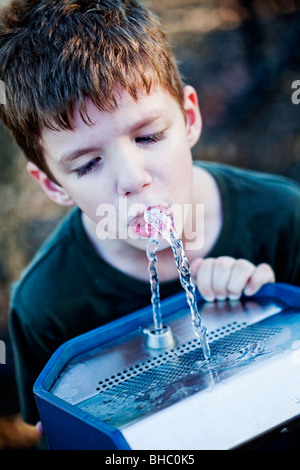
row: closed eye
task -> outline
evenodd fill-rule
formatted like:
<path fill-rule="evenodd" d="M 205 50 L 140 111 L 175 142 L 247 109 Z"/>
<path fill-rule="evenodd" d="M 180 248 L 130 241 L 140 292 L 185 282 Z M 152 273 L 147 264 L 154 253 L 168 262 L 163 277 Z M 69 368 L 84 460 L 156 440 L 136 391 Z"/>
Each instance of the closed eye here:
<path fill-rule="evenodd" d="M 101 160 L 101 157 L 96 157 L 84 165 L 74 170 L 74 171 L 78 178 L 80 178 L 92 171 L 98 166 Z"/>
<path fill-rule="evenodd" d="M 158 142 L 163 140 L 166 138 L 165 134 L 165 130 L 160 132 L 144 136 L 138 137 L 135 140 L 136 143 L 146 144 L 150 144 Z"/>

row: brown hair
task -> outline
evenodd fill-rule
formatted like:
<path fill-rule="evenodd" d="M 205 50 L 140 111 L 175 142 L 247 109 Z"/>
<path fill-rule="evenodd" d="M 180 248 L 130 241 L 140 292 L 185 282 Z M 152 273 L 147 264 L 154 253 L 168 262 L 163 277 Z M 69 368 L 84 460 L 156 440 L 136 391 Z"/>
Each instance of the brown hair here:
<path fill-rule="evenodd" d="M 183 90 L 181 78 L 168 42 L 155 16 L 137 0 L 13 0 L 9 6 L 3 10 L 0 19 L 0 79 L 4 81 L 6 89 L 6 104 L 0 107 L 0 117 L 12 132 L 18 144 L 28 159 L 34 163 L 54 180 L 44 160 L 40 143 L 41 134 L 44 128 L 55 129 L 72 129 L 72 120 L 76 106 L 78 105 L 82 118 L 89 122 L 85 107 L 86 98 L 90 98 L 99 110 L 115 110 L 117 97 L 115 93 L 118 85 L 129 92 L 135 100 L 140 86 L 148 93 L 155 84 L 159 83 L 175 98 L 183 110 Z"/>

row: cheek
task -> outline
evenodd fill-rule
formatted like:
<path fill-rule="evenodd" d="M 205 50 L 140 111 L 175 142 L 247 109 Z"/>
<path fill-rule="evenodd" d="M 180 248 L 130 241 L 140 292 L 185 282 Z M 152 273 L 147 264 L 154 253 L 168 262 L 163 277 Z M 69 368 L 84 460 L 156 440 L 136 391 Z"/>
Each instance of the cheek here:
<path fill-rule="evenodd" d="M 111 178 L 100 177 L 98 172 L 93 173 L 95 174 L 89 174 L 77 180 L 69 186 L 69 192 L 74 196 L 73 198 L 79 206 L 83 205 L 87 208 L 91 207 L 96 208 L 98 205 L 112 202 L 113 195 L 111 186 L 105 183 L 107 179 L 107 181 L 111 181 Z"/>
<path fill-rule="evenodd" d="M 191 150 L 187 138 L 186 132 L 184 132 L 184 129 L 180 129 L 176 134 L 173 134 L 173 138 L 171 142 L 170 150 L 170 154 L 171 162 L 179 171 L 186 170 L 190 167 L 191 163 Z"/>
<path fill-rule="evenodd" d="M 69 193 L 77 206 L 94 221 L 98 220 L 97 219 L 97 209 L 99 205 L 103 204 L 104 201 L 102 201 L 97 193 L 97 188 L 95 188 L 91 184 L 87 185 L 84 185 L 79 189 L 78 185 L 76 185 L 76 190 L 69 188 Z"/>
<path fill-rule="evenodd" d="M 170 159 L 167 166 L 167 171 L 169 175 L 170 180 L 173 184 L 173 190 L 176 189 L 176 192 L 184 193 L 185 192 L 189 192 L 189 188 L 191 188 L 192 180 L 192 171 L 193 163 L 191 154 L 190 150 L 186 146 L 182 146 L 178 145 L 174 150 L 171 155 Z"/>

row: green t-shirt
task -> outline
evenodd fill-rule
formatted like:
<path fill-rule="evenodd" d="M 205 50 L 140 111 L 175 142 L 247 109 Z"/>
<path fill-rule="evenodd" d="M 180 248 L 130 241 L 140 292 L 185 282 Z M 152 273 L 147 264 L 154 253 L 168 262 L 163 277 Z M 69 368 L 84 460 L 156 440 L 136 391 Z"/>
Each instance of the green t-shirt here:
<path fill-rule="evenodd" d="M 16 374 L 23 420 L 34 425 L 39 419 L 32 391 L 34 382 L 52 353 L 64 342 L 69 339 L 150 304 L 150 290 L 149 283 L 134 278 L 116 269 L 100 258 L 92 246 L 83 228 L 80 209 L 74 209 L 62 222 L 41 248 L 14 287 L 11 300 L 10 328 L 15 358 Z M 221 164 L 201 162 L 201 166 L 211 173 L 216 180 L 221 193 L 223 213 L 223 225 L 218 240 L 208 256 L 215 257 L 226 255 L 236 258 L 245 258 L 256 264 L 263 262 L 269 263 L 274 269 L 277 281 L 300 285 L 300 188 L 298 184 L 281 177 L 242 170 Z M 160 283 L 161 299 L 174 294 L 182 289 L 179 280 Z"/>

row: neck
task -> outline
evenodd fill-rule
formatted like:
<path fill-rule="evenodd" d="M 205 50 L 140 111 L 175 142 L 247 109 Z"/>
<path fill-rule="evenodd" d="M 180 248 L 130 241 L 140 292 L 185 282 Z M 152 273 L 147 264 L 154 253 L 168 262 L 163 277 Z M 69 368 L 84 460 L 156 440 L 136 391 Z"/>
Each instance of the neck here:
<path fill-rule="evenodd" d="M 182 233 L 182 240 L 186 255 L 190 262 L 197 258 L 203 258 L 208 255 L 218 239 L 222 225 L 222 211 L 220 193 L 215 179 L 205 170 L 199 167 L 193 167 L 193 182 L 192 203 L 190 212 L 184 223 L 184 229 Z"/>

